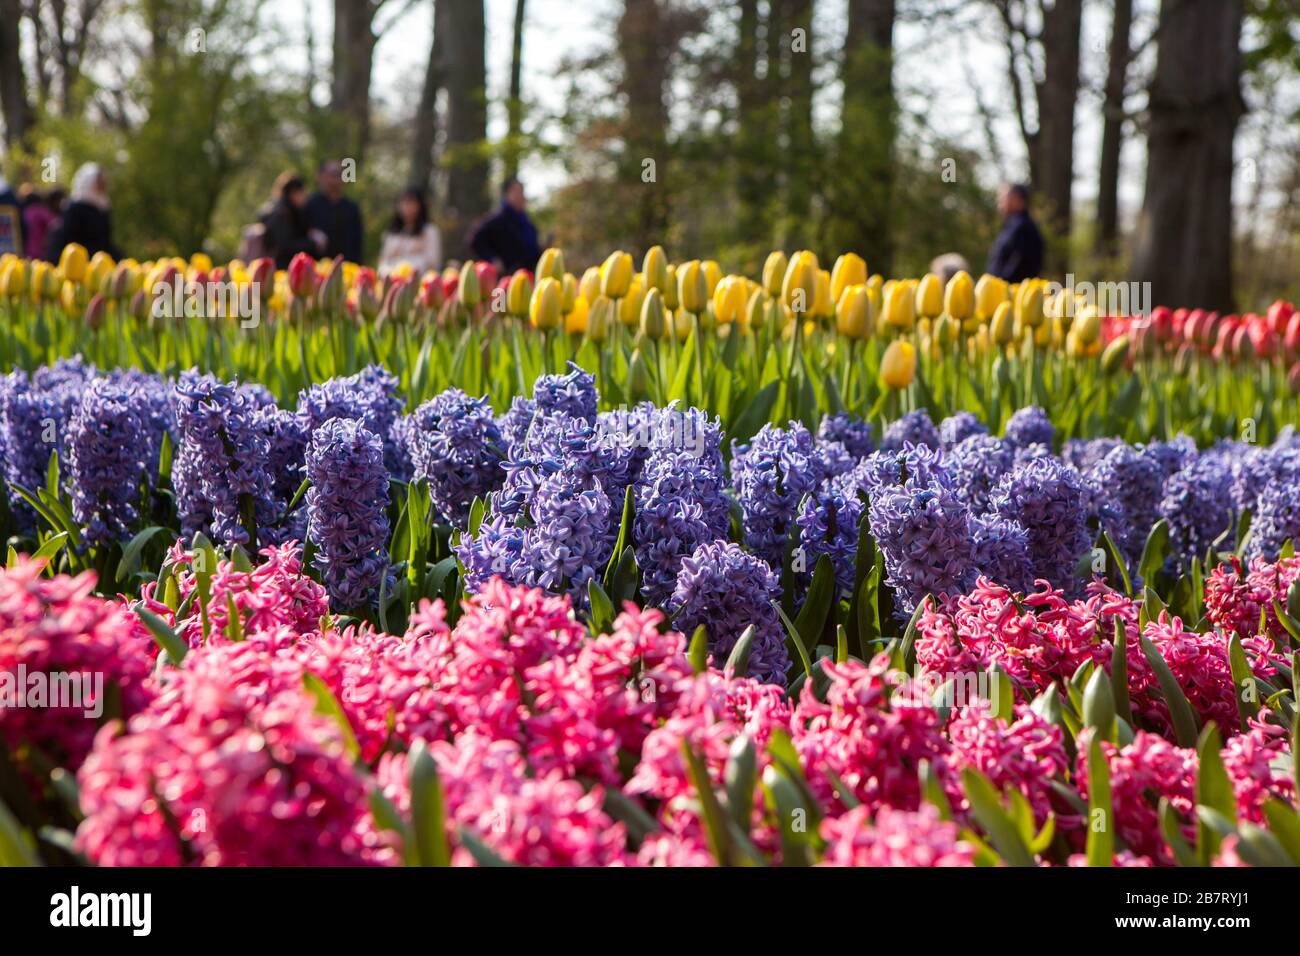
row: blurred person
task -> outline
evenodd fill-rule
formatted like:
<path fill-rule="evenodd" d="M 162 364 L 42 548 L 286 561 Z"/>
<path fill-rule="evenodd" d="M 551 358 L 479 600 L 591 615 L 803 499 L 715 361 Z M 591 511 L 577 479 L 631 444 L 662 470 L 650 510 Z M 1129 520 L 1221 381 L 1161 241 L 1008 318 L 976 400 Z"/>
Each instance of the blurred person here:
<path fill-rule="evenodd" d="M 277 269 L 286 269 L 294 256 L 299 253 L 305 253 L 314 257 L 320 256 L 328 246 L 325 233 L 311 227 L 306 210 L 308 201 L 305 182 L 300 176 L 287 171 L 277 178 L 270 204 L 264 209 L 260 219 L 263 230 L 263 254 L 274 258 Z"/>
<path fill-rule="evenodd" d="M 77 243 L 84 247 L 90 255 L 104 251 L 115 259 L 121 259 L 121 250 L 112 242 L 112 226 L 107 176 L 98 163 L 84 163 L 73 176 L 70 199 L 59 221 L 50 232 L 47 247 L 47 258 L 53 262 L 59 261 L 63 248 L 72 243 Z"/>
<path fill-rule="evenodd" d="M 308 198 L 305 210 L 310 227 L 321 231 L 327 238 L 324 254 L 331 258 L 341 255 L 349 262 L 361 263 L 363 251 L 363 227 L 361 213 L 357 204 L 343 195 L 342 163 L 337 160 L 324 160 L 318 168 L 317 177 L 318 190 Z"/>
<path fill-rule="evenodd" d="M 968 262 L 961 254 L 953 252 L 941 255 L 932 260 L 928 271 L 939 277 L 945 288 L 952 277 L 961 271 L 970 272 L 970 266 Z"/>
<path fill-rule="evenodd" d="M 0 253 L 10 253 L 21 256 L 24 252 L 22 213 L 22 204 L 18 196 L 10 186 L 4 176 L 0 172 Z"/>
<path fill-rule="evenodd" d="M 377 270 L 382 275 L 390 273 L 403 263 L 409 264 L 417 275 L 440 268 L 442 257 L 440 232 L 428 219 L 427 207 L 421 190 L 411 187 L 402 192 L 396 201 L 392 219 L 384 234 Z"/>
<path fill-rule="evenodd" d="M 1003 183 L 999 190 L 998 209 L 1003 218 L 1003 225 L 989 253 L 986 272 L 1012 283 L 1039 276 L 1042 270 L 1044 246 L 1042 235 L 1029 212 L 1030 191 L 1026 185 L 1018 183 Z"/>
<path fill-rule="evenodd" d="M 61 187 L 56 186 L 43 193 L 35 192 L 23 211 L 23 224 L 27 257 L 31 259 L 44 259 L 47 251 L 51 232 L 57 227 L 61 219 L 66 193 Z"/>
<path fill-rule="evenodd" d="M 493 264 L 500 275 L 507 275 L 518 269 L 534 269 L 541 254 L 537 229 L 526 212 L 527 202 L 522 182 L 512 177 L 503 184 L 501 192 L 502 201 L 498 209 L 474 224 L 469 241 L 475 258 Z"/>

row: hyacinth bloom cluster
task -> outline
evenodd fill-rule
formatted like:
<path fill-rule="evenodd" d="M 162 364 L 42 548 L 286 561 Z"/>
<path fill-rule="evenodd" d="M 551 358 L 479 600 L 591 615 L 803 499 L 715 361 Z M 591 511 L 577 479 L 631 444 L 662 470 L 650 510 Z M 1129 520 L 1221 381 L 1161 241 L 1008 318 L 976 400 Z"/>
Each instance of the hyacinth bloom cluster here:
<path fill-rule="evenodd" d="M 775 605 L 780 595 L 777 578 L 767 564 L 733 543 L 713 542 L 702 545 L 683 561 L 669 605 L 676 626 L 688 634 L 703 624 L 709 635 L 709 650 L 718 666 L 725 662 L 736 642 L 748 627 L 755 627 L 747 672 L 765 682 L 784 686 L 789 660 L 784 641 L 784 633 Z"/>
<path fill-rule="evenodd" d="M 144 391 L 129 382 L 116 383 L 108 379 L 97 379 L 86 386 L 68 427 L 66 441 L 73 516 L 83 529 L 84 538 L 93 543 L 108 544 L 129 538 L 138 520 L 137 506 L 145 486 L 150 465 L 150 444 L 139 439 L 147 433 L 148 408 Z"/>
<path fill-rule="evenodd" d="M 938 429 L 941 446 L 945 451 L 952 449 L 969 437 L 988 434 L 988 428 L 976 415 L 967 411 L 959 411 L 941 421 Z"/>
<path fill-rule="evenodd" d="M 1039 406 L 1026 406 L 1013 414 L 1006 423 L 1003 438 L 1017 449 L 1026 449 L 1039 444 L 1050 450 L 1053 445 L 1055 437 L 1055 429 L 1047 412 Z"/>
<path fill-rule="evenodd" d="M 182 373 L 176 384 L 175 414 L 181 443 L 173 476 L 182 526 L 186 533 L 201 531 L 223 545 L 254 545 L 255 528 L 272 524 L 280 518 L 273 494 L 271 477 L 266 466 L 269 455 L 269 444 L 259 416 L 266 403 L 261 396 L 192 369 Z"/>
<path fill-rule="evenodd" d="M 384 444 L 385 464 L 395 477 L 404 478 L 409 470 L 409 461 L 401 440 L 402 430 L 399 425 L 404 403 L 396 396 L 398 380 L 380 366 L 372 365 L 353 375 L 336 377 L 311 386 L 299 392 L 297 413 L 303 420 L 307 431 L 312 432 L 333 418 L 347 418 L 360 421 L 368 431 L 379 436 Z"/>
<path fill-rule="evenodd" d="M 369 606 L 388 568 L 387 547 L 389 524 L 386 512 L 388 482 L 381 439 L 353 419 L 332 418 L 313 433 L 305 467 L 310 485 L 307 495 L 308 537 L 317 550 L 316 563 L 321 570 L 331 598 L 340 609 Z"/>
<path fill-rule="evenodd" d="M 781 566 L 799 506 L 804 496 L 818 487 L 825 476 L 812 436 L 802 424 L 792 422 L 788 430 L 765 425 L 746 447 L 733 447 L 731 469 L 732 482 L 744 516 L 745 545 L 775 568 Z"/>
<path fill-rule="evenodd" d="M 1016 467 L 999 481 L 990 500 L 991 510 L 1001 518 L 1019 523 L 1027 532 L 1032 575 L 1055 583 L 1066 582 L 1072 578 L 1077 557 L 1091 544 L 1085 507 L 1083 482 L 1077 473 L 1056 459 L 1044 457 L 1030 460 Z"/>
<path fill-rule="evenodd" d="M 908 413 L 890 424 L 886 429 L 880 445 L 882 451 L 896 452 L 902 450 L 906 444 L 925 446 L 935 450 L 943 445 L 940 434 L 928 412 L 922 408 Z"/>
<path fill-rule="evenodd" d="M 598 396 L 594 376 L 570 361 L 568 373 L 540 376 L 534 384 L 533 407 L 546 415 L 560 413 L 584 420 L 590 424 L 595 423 L 598 409 Z"/>
<path fill-rule="evenodd" d="M 1257 557 L 1246 569 L 1236 557 L 1216 567 L 1206 579 L 1205 590 L 1206 613 L 1211 622 L 1231 634 L 1235 633 L 1248 646 L 1259 634 L 1262 620 L 1266 637 L 1279 647 L 1285 647 L 1290 635 L 1278 617 L 1277 608 L 1287 609 L 1291 587 L 1300 576 L 1300 558 L 1289 557 L 1271 563 Z"/>
<path fill-rule="evenodd" d="M 39 562 L 24 559 L 0 572 L 0 684 L 9 695 L 31 690 L 30 679 L 38 676 L 46 682 L 45 699 L 21 701 L 8 695 L 0 706 L 0 740 L 11 755 L 34 747 L 56 766 L 76 770 L 91 747 L 98 721 L 115 715 L 129 717 L 146 707 L 154 693 L 150 682 L 153 642 L 147 631 L 123 605 L 92 596 L 93 575 L 45 577 Z M 59 679 L 78 690 L 76 697 L 56 700 L 52 694 Z"/>
<path fill-rule="evenodd" d="M 474 498 L 485 498 L 503 482 L 505 473 L 502 467 L 505 441 L 486 399 L 473 399 L 458 389 L 450 389 L 417 407 L 407 426 L 406 439 L 415 478 L 427 480 L 431 500 L 441 520 L 458 527 L 466 523 Z"/>
<path fill-rule="evenodd" d="M 1197 458 L 1165 480 L 1159 513 L 1168 522 L 1172 553 L 1186 566 L 1193 558 L 1203 557 L 1217 538 L 1228 529 L 1233 519 L 1230 496 L 1231 473 L 1227 464 L 1220 458 L 1207 455 Z"/>
<path fill-rule="evenodd" d="M 864 509 L 861 499 L 856 495 L 847 496 L 832 488 L 807 496 L 796 519 L 799 536 L 799 554 L 802 560 L 804 580 L 810 578 L 819 559 L 824 555 L 830 558 L 839 595 L 849 596 L 853 590 L 859 527 Z"/>

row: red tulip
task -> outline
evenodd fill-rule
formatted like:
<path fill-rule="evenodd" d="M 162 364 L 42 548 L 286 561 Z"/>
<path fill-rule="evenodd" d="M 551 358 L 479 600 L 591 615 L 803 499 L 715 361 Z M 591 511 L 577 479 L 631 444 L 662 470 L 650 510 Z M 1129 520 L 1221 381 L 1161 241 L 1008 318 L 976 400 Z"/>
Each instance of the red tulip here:
<path fill-rule="evenodd" d="M 1300 351 L 1300 312 L 1296 312 L 1290 317 L 1285 332 L 1284 343 L 1288 356 L 1295 357 Z"/>
<path fill-rule="evenodd" d="M 1267 320 L 1270 328 L 1276 335 L 1282 335 L 1287 330 L 1289 322 L 1296 313 L 1294 306 L 1288 302 L 1278 299 L 1270 307 L 1267 314 Z"/>
<path fill-rule="evenodd" d="M 497 271 L 491 263 L 482 261 L 475 261 L 475 270 L 479 283 L 480 290 L 491 290 L 496 286 L 498 277 Z"/>
<path fill-rule="evenodd" d="M 444 287 L 444 281 L 440 275 L 430 273 L 421 279 L 418 295 L 418 302 L 421 307 L 436 310 L 440 308 L 446 297 L 446 291 Z"/>
<path fill-rule="evenodd" d="M 294 297 L 304 299 L 310 297 L 315 290 L 317 278 L 315 269 L 316 265 L 312 257 L 304 253 L 298 253 L 291 259 L 287 273 L 290 291 Z"/>

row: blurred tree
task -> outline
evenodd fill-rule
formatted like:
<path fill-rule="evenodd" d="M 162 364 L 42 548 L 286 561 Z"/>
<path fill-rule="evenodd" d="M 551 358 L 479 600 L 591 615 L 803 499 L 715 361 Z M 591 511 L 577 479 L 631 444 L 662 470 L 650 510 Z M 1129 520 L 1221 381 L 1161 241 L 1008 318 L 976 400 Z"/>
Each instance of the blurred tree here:
<path fill-rule="evenodd" d="M 1153 301 L 1168 305 L 1228 310 L 1233 307 L 1232 258 L 1233 219 L 1232 196 L 1234 137 L 1244 106 L 1241 93 L 1242 60 L 1239 49 L 1243 16 L 1242 0 L 1161 0 L 1156 70 L 1149 89 L 1148 154 L 1144 204 L 1135 239 L 1134 271 L 1140 280 L 1150 282 Z"/>
<path fill-rule="evenodd" d="M 447 96 L 446 134 L 442 162 L 447 171 L 444 208 L 448 224 L 443 236 L 444 252 L 449 257 L 463 257 L 467 252 L 465 229 L 488 205 L 488 178 L 486 72 L 485 52 L 486 38 L 483 0 L 441 0 L 437 3 L 435 33 L 445 37 L 442 77 Z"/>
<path fill-rule="evenodd" d="M 1109 59 L 1103 104 L 1103 127 L 1098 179 L 1097 218 L 1095 249 L 1103 257 L 1115 256 L 1119 228 L 1118 219 L 1118 201 L 1120 166 L 1128 75 L 1132 54 L 1130 35 L 1133 17 L 1133 0 L 1114 0 L 1109 51 Z"/>
<path fill-rule="evenodd" d="M 812 240 L 815 230 L 813 200 L 820 188 L 819 158 L 814 130 L 813 105 L 814 95 L 812 37 L 814 0 L 770 0 L 783 8 L 780 20 L 783 32 L 775 38 L 782 51 L 785 110 L 782 123 L 783 155 L 785 170 L 785 218 L 781 241 L 789 247 L 807 246 Z"/>
<path fill-rule="evenodd" d="M 426 190 L 430 188 L 435 162 L 435 144 L 438 126 L 437 101 L 442 81 L 442 51 L 439 42 L 440 33 L 437 28 L 439 20 L 437 12 L 438 0 L 434 0 L 433 28 L 420 97 L 412 125 L 412 145 L 409 180 L 413 185 Z"/>
<path fill-rule="evenodd" d="M 668 195 L 670 185 L 666 178 L 668 159 L 668 128 L 667 89 L 669 50 L 665 46 L 663 14 L 659 0 L 626 0 L 618 27 L 618 48 L 623 67 L 620 91 L 626 103 L 623 150 L 616 170 L 621 190 L 631 201 L 631 217 L 628 226 L 628 237 L 636 248 L 643 249 L 660 241 L 668 222 L 670 202 Z"/>
<path fill-rule="evenodd" d="M 333 46 L 330 108 L 337 117 L 341 136 L 331 156 L 362 159 L 370 134 L 371 110 L 370 90 L 376 41 L 375 17 L 384 0 L 334 0 Z"/>
<path fill-rule="evenodd" d="M 523 44 L 526 6 L 525 0 L 515 0 L 509 89 L 507 101 L 507 134 L 503 148 L 504 158 L 504 179 L 517 178 L 523 137 L 522 127 L 523 113 L 522 74 Z"/>
<path fill-rule="evenodd" d="M 893 89 L 893 35 L 896 12 L 894 0 L 849 0 L 842 69 L 844 88 L 838 149 L 837 175 L 832 180 L 836 194 L 829 238 L 837 249 L 856 251 L 865 258 L 872 269 L 887 275 L 891 269 L 893 248 L 890 225 L 894 220 L 891 200 L 893 190 L 897 109 Z"/>
<path fill-rule="evenodd" d="M 11 150 L 24 141 L 33 121 L 33 112 L 28 93 L 26 73 L 20 50 L 20 29 L 21 9 L 19 0 L 0 0 L 0 115 L 4 123 L 4 141 Z"/>

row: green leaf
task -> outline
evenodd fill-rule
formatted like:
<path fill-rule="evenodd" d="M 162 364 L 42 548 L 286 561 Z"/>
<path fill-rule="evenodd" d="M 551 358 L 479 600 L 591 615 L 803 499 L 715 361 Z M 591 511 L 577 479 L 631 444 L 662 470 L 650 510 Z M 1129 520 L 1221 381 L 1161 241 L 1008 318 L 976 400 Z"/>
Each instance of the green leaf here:
<path fill-rule="evenodd" d="M 1228 642 L 1229 661 L 1236 699 L 1238 705 L 1240 726 L 1243 732 L 1249 729 L 1247 720 L 1256 716 L 1260 710 L 1259 695 L 1259 687 L 1253 672 L 1246 659 L 1239 635 L 1234 632 Z"/>
<path fill-rule="evenodd" d="M 1218 852 L 1222 835 L 1217 824 L 1200 813 L 1201 809 L 1208 808 L 1223 817 L 1232 829 L 1236 823 L 1236 803 L 1231 781 L 1224 766 L 1220 752 L 1221 746 L 1217 726 L 1211 721 L 1206 724 L 1197 743 L 1199 765 L 1195 788 L 1195 795 L 1198 808 L 1198 832 L 1197 849 L 1202 865 L 1209 865 Z"/>
<path fill-rule="evenodd" d="M 1169 527 L 1166 519 L 1160 518 L 1152 528 L 1147 538 L 1139 561 L 1138 572 L 1143 581 L 1147 583 L 1155 581 L 1158 573 L 1165 561 L 1168 549 L 1169 535 Z"/>
<path fill-rule="evenodd" d="M 1270 798 L 1263 804 L 1263 811 L 1273 834 L 1283 846 L 1292 860 L 1292 865 L 1300 865 L 1300 814 L 1292 807 L 1276 798 Z"/>
<path fill-rule="evenodd" d="M 305 689 L 314 697 L 316 713 L 331 719 L 337 724 L 341 733 L 346 752 L 353 761 L 360 759 L 360 746 L 346 714 L 330 688 L 317 674 L 305 671 L 303 677 Z"/>
<path fill-rule="evenodd" d="M 787 644 L 794 648 L 804 669 L 804 677 L 811 680 L 812 674 L 812 662 L 806 649 L 799 637 L 798 630 L 785 613 L 778 602 L 773 602 L 772 606 L 775 608 L 787 632 Z"/>
<path fill-rule="evenodd" d="M 1142 650 L 1157 677 L 1161 693 L 1169 709 L 1178 745 L 1189 748 L 1196 745 L 1197 735 L 1197 723 L 1195 715 L 1181 687 L 1158 650 L 1148 637 L 1140 635 L 1139 639 Z"/>
<path fill-rule="evenodd" d="M 729 812 L 733 821 L 745 834 L 750 830 L 757 770 L 756 753 L 752 739 L 746 734 L 740 734 L 732 741 L 724 773 L 724 778 Z"/>
<path fill-rule="evenodd" d="M 1088 681 L 1083 694 L 1083 720 L 1086 727 L 1095 728 L 1097 736 L 1114 743 L 1116 735 L 1116 712 L 1111 683 L 1103 669 L 1099 667 L 1094 670 Z"/>
<path fill-rule="evenodd" d="M 829 555 L 823 554 L 817 560 L 811 582 L 802 607 L 795 620 L 795 629 L 806 648 L 815 647 L 823 632 L 827 618 L 836 598 L 836 584 L 833 564 Z"/>
<path fill-rule="evenodd" d="M 608 633 L 614 618 L 614 607 L 609 597 L 595 577 L 588 580 L 588 596 L 591 609 L 590 616 L 590 623 L 593 633 L 597 634 Z"/>
<path fill-rule="evenodd" d="M 502 858 L 472 831 L 467 827 L 461 826 L 456 830 L 461 844 L 480 867 L 513 867 L 517 865 Z"/>
<path fill-rule="evenodd" d="M 139 569 L 141 558 L 144 548 L 157 533 L 163 530 L 160 526 L 150 526 L 134 535 L 123 550 L 118 566 L 116 577 L 118 584 L 126 581 Z"/>
<path fill-rule="evenodd" d="M 624 551 L 631 539 L 634 516 L 634 487 L 630 484 L 626 490 L 619 529 L 613 551 L 604 573 L 603 580 L 604 585 L 607 590 L 612 588 L 615 575 Z"/>
<path fill-rule="evenodd" d="M 708 635 L 705 625 L 701 624 L 696 628 L 688 648 L 688 659 L 695 673 L 702 673 L 708 669 L 709 648 Z"/>
<path fill-rule="evenodd" d="M 435 761 L 422 740 L 416 740 L 408 753 L 411 811 L 416 865 L 424 867 L 445 867 L 450 865 L 451 853 L 446 827 L 446 807 L 444 791 Z"/>
<path fill-rule="evenodd" d="M 776 765 L 770 765 L 763 770 L 762 782 L 767 804 L 779 826 L 782 854 L 782 865 L 787 866 L 809 866 L 812 862 L 812 857 L 808 822 L 809 813 L 799 789 Z"/>
<path fill-rule="evenodd" d="M 1088 831 L 1086 850 L 1087 859 L 1089 867 L 1111 867 L 1113 863 L 1115 845 L 1114 834 L 1115 824 L 1113 813 L 1109 768 L 1098 734 L 1094 733 L 1089 736 L 1087 763 L 1089 800 Z M 1100 671 L 1092 679 L 1098 680 Z"/>
<path fill-rule="evenodd" d="M 188 646 L 162 618 L 138 604 L 134 611 L 153 636 L 155 641 L 171 660 L 174 664 L 181 664 L 188 650 Z"/>
<path fill-rule="evenodd" d="M 1179 866 L 1193 867 L 1201 865 L 1197 856 L 1189 845 L 1183 833 L 1181 822 L 1167 797 L 1159 797 L 1158 810 L 1162 832 Z"/>
<path fill-rule="evenodd" d="M 41 865 L 36 849 L 35 840 L 28 831 L 24 829 L 5 804 L 0 800 L 0 867 L 35 867 Z"/>
<path fill-rule="evenodd" d="M 1132 719 L 1128 681 L 1128 656 L 1127 629 L 1122 619 L 1116 615 L 1114 622 L 1114 635 L 1112 653 L 1112 663 L 1110 679 L 1116 717 L 1131 724 Z"/>
<path fill-rule="evenodd" d="M 1031 867 L 1035 865 L 1035 861 L 1016 824 L 1003 808 L 996 790 L 988 778 L 973 768 L 967 767 L 962 774 L 964 787 L 974 818 L 985 832 L 1001 857 L 1011 866 Z"/>
<path fill-rule="evenodd" d="M 754 624 L 745 629 L 737 640 L 729 655 L 724 669 L 737 677 L 747 677 L 749 659 L 752 651 L 755 632 Z"/>
<path fill-rule="evenodd" d="M 709 847 L 719 865 L 728 865 L 732 862 L 731 837 L 722 808 L 712 787 L 705 764 L 691 746 L 688 740 L 684 739 L 681 745 L 689 779 L 698 796 Z"/>
<path fill-rule="evenodd" d="M 32 559 L 38 561 L 49 561 L 68 543 L 68 534 L 64 532 L 59 532 L 48 539 L 31 555 Z"/>

